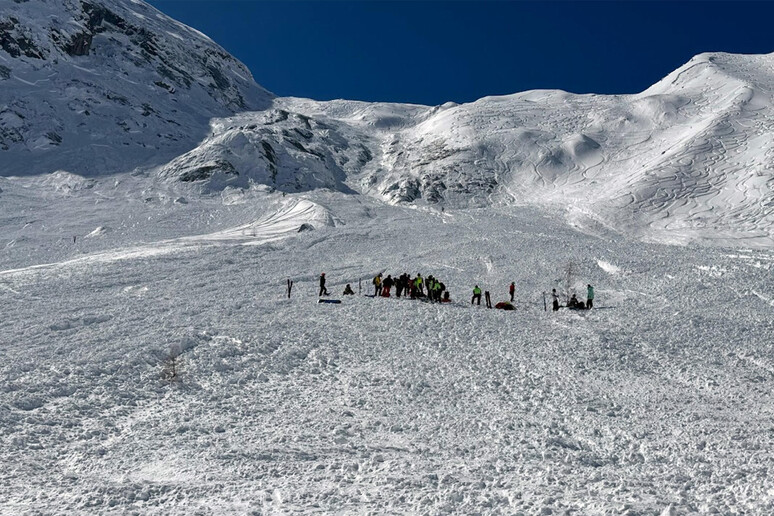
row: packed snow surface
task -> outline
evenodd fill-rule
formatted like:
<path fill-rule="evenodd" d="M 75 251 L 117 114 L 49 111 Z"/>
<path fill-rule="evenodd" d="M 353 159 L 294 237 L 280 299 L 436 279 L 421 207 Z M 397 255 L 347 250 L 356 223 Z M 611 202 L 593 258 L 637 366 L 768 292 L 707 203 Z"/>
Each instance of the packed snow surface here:
<path fill-rule="evenodd" d="M 2 356 L 0 511 L 5 514 L 275 514 L 279 513 L 398 514 L 661 514 L 766 514 L 774 510 L 772 491 L 774 292 L 773 251 L 646 244 L 610 232 L 591 234 L 568 225 L 562 217 L 533 207 L 473 208 L 445 211 L 387 205 L 368 197 L 321 190 L 284 195 L 259 189 L 198 197 L 159 182 L 151 196 L 150 178 L 129 176 L 64 191 L 46 182 L 18 178 L 2 182 L 0 283 Z M 369 298 L 375 273 L 436 275 L 450 288 L 453 303 L 438 305 L 402 298 Z M 544 311 L 543 292 L 570 287 L 584 300 L 587 282 L 597 288 L 593 311 Z M 492 292 L 493 302 L 506 300 L 509 281 L 516 281 L 516 311 L 508 312 L 469 305 L 473 285 Z M 323 271 L 338 305 L 317 304 L 317 277 Z M 340 297 L 346 282 L 357 291 L 362 294 Z M 47 208 L 30 206 L 47 192 Z M 290 299 L 285 295 L 288 278 L 296 281 Z"/>

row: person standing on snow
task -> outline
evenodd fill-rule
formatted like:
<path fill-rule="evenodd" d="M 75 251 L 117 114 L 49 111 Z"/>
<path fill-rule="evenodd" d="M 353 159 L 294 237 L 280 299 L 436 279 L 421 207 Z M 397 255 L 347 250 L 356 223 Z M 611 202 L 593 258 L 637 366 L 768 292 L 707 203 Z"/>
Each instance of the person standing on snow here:
<path fill-rule="evenodd" d="M 320 297 L 324 295 L 329 295 L 329 294 L 325 285 L 326 282 L 325 273 L 321 273 L 319 281 L 320 289 L 318 296 Z"/>
<path fill-rule="evenodd" d="M 390 291 L 395 282 L 394 281 L 391 276 L 392 275 L 388 275 L 386 279 L 382 282 L 383 290 L 383 291 L 382 295 L 386 297 L 390 297 Z"/>
<path fill-rule="evenodd" d="M 473 290 L 473 296 L 471 300 L 471 304 L 473 304 L 477 299 L 477 305 L 480 306 L 481 296 L 481 290 L 478 285 L 475 285 L 474 289 Z"/>
<path fill-rule="evenodd" d="M 559 309 L 559 297 L 557 293 L 555 288 L 554 287 L 551 294 L 553 301 L 552 300 L 553 311 L 558 311 Z"/>
<path fill-rule="evenodd" d="M 375 292 L 374 297 L 377 297 L 381 295 L 382 289 L 382 282 L 381 273 L 379 273 L 373 278 L 372 282 L 375 287 Z"/>
<path fill-rule="evenodd" d="M 516 283 L 512 282 L 509 287 L 510 301 L 512 304 L 514 300 L 515 288 L 515 284 Z"/>
<path fill-rule="evenodd" d="M 594 289 L 592 285 L 588 284 L 587 287 L 587 299 L 586 308 L 590 309 L 591 308 L 593 307 L 594 291 Z"/>
<path fill-rule="evenodd" d="M 440 302 L 440 281 L 434 278 L 431 284 L 428 284 L 429 295 L 431 302 Z"/>
<path fill-rule="evenodd" d="M 441 302 L 441 298 L 444 286 L 439 280 L 436 280 L 434 287 L 434 295 L 435 299 L 437 302 Z"/>

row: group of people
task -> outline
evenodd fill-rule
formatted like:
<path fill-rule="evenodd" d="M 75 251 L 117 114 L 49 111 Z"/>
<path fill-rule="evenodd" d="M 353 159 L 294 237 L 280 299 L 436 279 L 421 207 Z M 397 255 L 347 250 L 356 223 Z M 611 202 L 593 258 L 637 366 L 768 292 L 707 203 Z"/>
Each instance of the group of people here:
<path fill-rule="evenodd" d="M 573 293 L 565 307 L 572 309 L 589 309 L 593 308 L 594 292 L 594 288 L 591 284 L 587 284 L 587 297 L 585 305 L 583 301 L 578 300 L 575 293 Z M 560 307 L 559 300 L 559 296 L 556 291 L 556 289 L 552 289 L 553 311 L 558 311 Z"/>
<path fill-rule="evenodd" d="M 409 274 L 404 273 L 394 279 L 390 274 L 385 279 L 382 273 L 379 273 L 373 278 L 372 283 L 374 287 L 374 297 L 390 297 L 392 288 L 395 287 L 395 294 L 398 299 L 402 295 L 411 299 L 424 298 L 432 302 L 450 302 L 450 296 L 444 283 L 431 275 L 424 279 L 419 272 L 413 279 Z"/>
<path fill-rule="evenodd" d="M 414 278 L 405 273 L 394 279 L 390 274 L 385 279 L 382 273 L 378 273 L 372 280 L 374 288 L 374 297 L 391 297 L 391 291 L 394 287 L 398 298 L 403 295 L 412 299 L 425 298 L 432 302 L 451 302 L 450 295 L 444 283 L 431 275 L 424 279 L 419 272 Z M 593 309 L 594 291 L 593 285 L 587 284 L 586 302 L 579 301 L 574 293 L 565 307 L 572 309 Z M 321 273 L 319 280 L 320 288 L 319 295 L 320 297 L 329 295 L 326 285 L 325 273 Z M 475 285 L 471 302 L 480 306 L 482 292 L 479 286 Z M 560 307 L 559 295 L 554 287 L 551 294 L 552 298 L 553 311 L 558 311 Z M 509 286 L 510 303 L 498 303 L 497 307 L 508 304 L 511 309 L 515 294 L 515 283 L 511 282 Z M 487 308 L 492 308 L 491 297 L 489 290 L 484 292 Z M 352 295 L 356 294 L 349 283 L 344 288 L 343 295 Z"/>

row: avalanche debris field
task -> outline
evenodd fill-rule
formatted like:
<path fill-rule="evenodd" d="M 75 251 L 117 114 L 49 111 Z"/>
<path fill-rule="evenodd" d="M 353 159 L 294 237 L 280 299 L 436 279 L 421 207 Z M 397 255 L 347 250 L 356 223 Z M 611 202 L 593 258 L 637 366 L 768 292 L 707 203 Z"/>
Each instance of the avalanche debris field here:
<path fill-rule="evenodd" d="M 261 205 L 275 211 L 248 214 L 254 204 L 229 206 L 207 201 L 87 209 L 72 196 L 51 205 L 57 221 L 44 210 L 20 233 L 24 191 L 6 181 L 3 195 L 21 208 L 2 212 L 6 246 L 0 276 L 0 371 L 0 461 L 0 511 L 4 514 L 662 514 L 767 514 L 773 511 L 774 284 L 772 251 L 643 244 L 600 229 L 574 228 L 549 213 L 530 208 L 472 209 L 443 212 L 389 206 L 357 196 L 318 192 L 298 198 L 267 194 Z M 317 304 L 317 277 L 325 271 L 333 298 L 349 283 L 369 294 L 373 274 L 432 274 L 446 282 L 454 302 L 447 305 L 355 295 L 339 305 Z M 595 310 L 544 312 L 542 292 L 567 285 L 567 264 L 575 269 L 569 284 L 584 298 L 586 282 L 596 286 Z M 515 312 L 469 305 L 474 283 L 492 292 L 493 302 L 506 300 L 509 281 L 517 282 Z M 285 279 L 296 280 L 291 299 L 286 299 Z M 305 223 L 317 229 L 296 232 Z M 73 242 L 70 235 L 91 235 Z"/>

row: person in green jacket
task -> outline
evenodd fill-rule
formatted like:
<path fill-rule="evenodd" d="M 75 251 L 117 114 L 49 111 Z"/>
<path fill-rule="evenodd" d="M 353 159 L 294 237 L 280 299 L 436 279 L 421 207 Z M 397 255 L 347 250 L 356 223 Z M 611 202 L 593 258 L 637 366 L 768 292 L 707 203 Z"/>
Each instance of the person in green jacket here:
<path fill-rule="evenodd" d="M 423 281 L 424 283 L 422 276 L 418 273 L 416 278 L 415 281 L 415 287 L 417 292 L 417 296 L 421 296 L 424 294 L 423 289 Z"/>
<path fill-rule="evenodd" d="M 594 289 L 592 285 L 588 284 L 587 287 L 587 299 L 586 308 L 589 309 L 593 307 L 594 291 Z"/>
<path fill-rule="evenodd" d="M 441 282 L 435 278 L 434 283 L 432 289 L 432 300 L 436 302 L 440 302 L 441 300 Z"/>
<path fill-rule="evenodd" d="M 478 305 L 480 306 L 481 298 L 481 290 L 478 285 L 475 285 L 474 289 L 473 290 L 473 296 L 471 302 L 472 305 L 476 300 Z"/>

